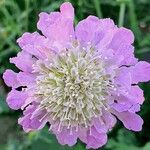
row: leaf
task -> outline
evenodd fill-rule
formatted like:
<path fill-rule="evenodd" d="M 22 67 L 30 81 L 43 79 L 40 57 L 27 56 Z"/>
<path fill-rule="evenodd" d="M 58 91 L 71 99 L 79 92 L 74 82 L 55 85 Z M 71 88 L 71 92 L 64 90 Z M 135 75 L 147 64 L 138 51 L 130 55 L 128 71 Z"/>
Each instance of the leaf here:
<path fill-rule="evenodd" d="M 71 147 L 67 146 L 62 146 L 64 145 L 59 144 L 55 136 L 56 135 L 54 135 L 49 132 L 47 127 L 45 127 L 45 128 L 38 132 L 33 132 L 28 135 L 28 140 L 32 141 L 29 143 L 31 144 L 29 149 L 26 150 L 52 150 L 54 149 L 55 150 L 85 150 L 85 148 L 79 141 L 75 146 Z"/>
<path fill-rule="evenodd" d="M 111 150 L 115 150 L 113 149 L 118 150 L 150 150 L 150 142 L 148 142 L 145 146 L 141 147 L 138 147 L 137 143 L 138 145 L 138 143 L 134 134 L 135 133 L 130 132 L 132 131 L 128 131 L 125 129 L 120 129 L 118 133 L 116 141 L 114 138 L 109 139 L 107 144 L 105 148 Z"/>
<path fill-rule="evenodd" d="M 6 145 L 2 144 L 0 146 L 0 150 L 6 150 Z"/>
<path fill-rule="evenodd" d="M 143 148 L 142 150 L 150 150 L 150 142 L 148 142 Z"/>
<path fill-rule="evenodd" d="M 4 113 L 9 112 L 9 109 L 6 103 L 4 94 L 2 94 L 3 90 L 4 89 L 0 88 L 1 92 L 0 90 L 0 114 Z"/>
<path fill-rule="evenodd" d="M 22 145 L 15 139 L 10 139 L 8 142 L 6 149 L 7 150 L 22 150 L 22 146 L 24 145 Z"/>

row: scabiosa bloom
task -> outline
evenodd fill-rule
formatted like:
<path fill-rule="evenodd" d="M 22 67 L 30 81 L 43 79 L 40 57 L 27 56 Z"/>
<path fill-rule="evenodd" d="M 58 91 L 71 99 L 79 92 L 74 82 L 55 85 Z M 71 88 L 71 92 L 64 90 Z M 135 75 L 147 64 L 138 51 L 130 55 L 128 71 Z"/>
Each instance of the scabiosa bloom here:
<path fill-rule="evenodd" d="M 87 144 L 87 148 L 97 148 L 103 146 L 107 141 L 107 134 L 114 126 L 118 117 L 127 129 L 135 131 L 141 131 L 143 122 L 140 116 L 136 114 L 140 109 L 140 105 L 144 102 L 143 91 L 136 85 L 140 82 L 147 82 L 150 78 L 150 64 L 143 61 L 138 62 L 134 55 L 134 48 L 132 45 L 134 38 L 133 33 L 124 27 L 118 28 L 111 19 L 100 19 L 94 16 L 90 16 L 79 22 L 75 29 L 73 25 L 74 9 L 70 3 L 66 2 L 60 6 L 60 12 L 40 13 L 37 26 L 43 35 L 36 32 L 32 33 L 24 33 L 17 41 L 22 50 L 16 57 L 10 59 L 10 62 L 15 64 L 21 71 L 17 74 L 11 70 L 6 70 L 3 77 L 6 84 L 13 88 L 6 99 L 9 107 L 16 110 L 23 109 L 23 115 L 18 122 L 26 132 L 42 129 L 47 122 L 50 126 L 50 131 L 54 133 L 59 141 L 62 145 L 67 144 L 71 146 L 75 144 L 78 138 L 83 142 Z"/>

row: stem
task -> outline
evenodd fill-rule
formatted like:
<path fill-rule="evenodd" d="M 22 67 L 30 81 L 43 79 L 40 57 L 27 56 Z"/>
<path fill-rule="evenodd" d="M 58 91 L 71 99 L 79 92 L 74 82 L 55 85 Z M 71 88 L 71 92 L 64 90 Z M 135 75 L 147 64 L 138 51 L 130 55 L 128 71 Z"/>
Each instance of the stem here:
<path fill-rule="evenodd" d="M 94 0 L 94 3 L 97 15 L 99 18 L 103 18 L 103 17 L 100 4 L 100 0 Z"/>
<path fill-rule="evenodd" d="M 131 25 L 131 29 L 132 29 L 136 37 L 138 44 L 141 42 L 141 32 L 138 26 L 138 22 L 137 17 L 135 11 L 134 1 L 132 0 L 130 0 L 128 4 L 129 10 L 129 17 Z"/>
<path fill-rule="evenodd" d="M 119 16 L 118 26 L 120 27 L 124 25 L 124 21 L 125 11 L 126 6 L 125 3 L 122 2 L 120 5 L 120 9 Z"/>
<path fill-rule="evenodd" d="M 25 4 L 26 14 L 26 31 L 28 31 L 28 21 L 29 17 L 28 19 L 29 9 L 29 0 L 25 0 Z"/>

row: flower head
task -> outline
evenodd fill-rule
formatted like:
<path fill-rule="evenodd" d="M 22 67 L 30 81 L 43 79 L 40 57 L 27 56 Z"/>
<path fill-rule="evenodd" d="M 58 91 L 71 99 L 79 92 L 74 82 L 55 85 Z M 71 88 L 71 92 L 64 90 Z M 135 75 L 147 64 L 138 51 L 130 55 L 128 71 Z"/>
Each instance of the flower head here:
<path fill-rule="evenodd" d="M 134 48 L 132 45 L 134 38 L 133 33 L 124 27 L 118 28 L 111 19 L 100 19 L 94 16 L 90 16 L 79 22 L 75 29 L 73 25 L 74 9 L 70 3 L 66 2 L 60 6 L 60 12 L 40 13 L 39 20 L 37 25 L 38 29 L 42 31 L 43 36 L 36 32 L 32 33 L 24 33 L 17 41 L 22 50 L 16 57 L 10 59 L 10 62 L 15 64 L 21 71 L 17 74 L 11 70 L 6 70 L 3 77 L 6 84 L 13 88 L 8 95 L 7 102 L 11 109 L 22 109 L 23 113 L 23 117 L 19 118 L 19 123 L 26 132 L 42 129 L 48 122 L 50 126 L 50 130 L 54 133 L 61 144 L 67 144 L 71 146 L 75 144 L 78 138 L 82 141 L 87 144 L 87 148 L 97 148 L 103 146 L 107 141 L 107 134 L 114 126 L 116 122 L 116 117 L 121 120 L 127 129 L 135 131 L 141 131 L 143 122 L 140 116 L 136 114 L 140 109 L 140 105 L 144 102 L 143 91 L 136 85 L 140 82 L 145 82 L 150 80 L 150 64 L 143 61 L 138 62 L 134 55 Z"/>

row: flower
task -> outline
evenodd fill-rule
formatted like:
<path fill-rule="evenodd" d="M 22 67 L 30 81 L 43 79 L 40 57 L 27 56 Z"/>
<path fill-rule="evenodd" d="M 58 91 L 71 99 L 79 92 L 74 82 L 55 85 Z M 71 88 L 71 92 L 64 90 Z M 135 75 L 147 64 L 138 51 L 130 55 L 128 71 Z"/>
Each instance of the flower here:
<path fill-rule="evenodd" d="M 94 16 L 90 16 L 79 22 L 75 29 L 73 24 L 74 14 L 74 9 L 70 2 L 64 2 L 60 8 L 60 12 L 52 12 L 49 14 L 42 12 L 39 17 L 37 28 L 42 31 L 43 36 L 36 32 L 32 33 L 24 33 L 17 41 L 22 50 L 16 57 L 10 58 L 10 62 L 15 64 L 21 71 L 18 73 L 8 69 L 3 76 L 5 83 L 12 89 L 8 95 L 7 100 L 9 107 L 15 110 L 22 109 L 24 115 L 17 121 L 26 132 L 43 129 L 47 122 L 50 126 L 50 131 L 54 133 L 59 141 L 62 145 L 67 144 L 71 146 L 75 144 L 78 138 L 83 142 L 87 144 L 87 148 L 97 148 L 103 146 L 107 141 L 107 134 L 115 125 L 117 117 L 121 121 L 127 129 L 135 131 L 141 131 L 143 122 L 141 117 L 136 114 L 140 109 L 140 105 L 144 102 L 143 92 L 138 85 L 139 82 L 146 82 L 150 80 L 150 63 L 143 61 L 138 61 L 134 56 L 134 48 L 132 45 L 134 41 L 134 35 L 130 30 L 122 27 L 118 28 L 111 19 L 100 19 Z"/>

